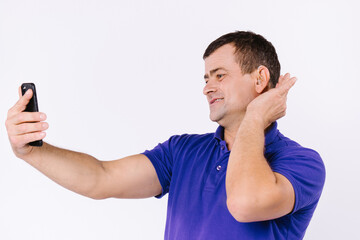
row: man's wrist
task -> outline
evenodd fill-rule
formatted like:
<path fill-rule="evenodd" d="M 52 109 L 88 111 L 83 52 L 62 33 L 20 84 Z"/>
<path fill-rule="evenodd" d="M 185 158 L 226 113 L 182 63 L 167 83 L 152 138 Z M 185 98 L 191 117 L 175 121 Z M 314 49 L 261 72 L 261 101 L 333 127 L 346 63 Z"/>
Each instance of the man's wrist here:
<path fill-rule="evenodd" d="M 269 124 L 265 121 L 262 115 L 254 112 L 247 112 L 244 117 L 242 124 L 244 123 L 247 124 L 251 124 L 258 127 L 263 129 L 264 130 L 266 129 Z"/>

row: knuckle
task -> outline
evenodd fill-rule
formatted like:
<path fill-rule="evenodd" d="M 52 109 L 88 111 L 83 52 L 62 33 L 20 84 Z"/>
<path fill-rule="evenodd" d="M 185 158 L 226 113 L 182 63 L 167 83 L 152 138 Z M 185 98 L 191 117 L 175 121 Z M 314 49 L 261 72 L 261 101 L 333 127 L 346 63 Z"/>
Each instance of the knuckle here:
<path fill-rule="evenodd" d="M 15 136 L 9 136 L 9 139 L 12 145 L 17 145 L 19 143 L 19 139 Z"/>
<path fill-rule="evenodd" d="M 33 121 L 37 119 L 37 112 L 28 112 L 27 114 L 28 116 L 27 115 L 28 120 L 27 118 L 28 121 Z"/>
<path fill-rule="evenodd" d="M 7 115 L 8 117 L 12 114 L 13 108 L 11 108 L 7 111 Z"/>
<path fill-rule="evenodd" d="M 16 115 L 16 121 L 19 123 L 23 121 L 24 121 L 24 114 L 20 113 Z"/>
<path fill-rule="evenodd" d="M 36 125 L 36 130 L 40 131 L 44 128 L 43 125 L 45 123 L 41 122 L 38 122 Z"/>
<path fill-rule="evenodd" d="M 32 141 L 33 136 L 32 138 L 33 133 L 28 133 L 30 134 L 25 134 L 24 137 L 25 142 L 27 143 L 31 141 Z"/>
<path fill-rule="evenodd" d="M 29 142 L 32 141 L 34 141 L 40 139 L 40 133 L 38 132 L 30 134 L 29 135 Z"/>
<path fill-rule="evenodd" d="M 13 125 L 9 119 L 5 121 L 5 125 L 8 133 L 11 133 L 13 130 L 15 126 Z"/>
<path fill-rule="evenodd" d="M 38 133 L 33 133 L 33 137 L 32 141 L 39 140 L 43 138 L 42 132 L 36 132 Z"/>
<path fill-rule="evenodd" d="M 19 130 L 18 128 L 19 132 L 23 133 L 28 131 L 29 128 L 28 127 L 26 124 L 22 124 L 18 126 Z"/>
<path fill-rule="evenodd" d="M 5 122 L 5 126 L 8 131 L 10 124 L 9 121 L 9 120 L 8 118 Z"/>

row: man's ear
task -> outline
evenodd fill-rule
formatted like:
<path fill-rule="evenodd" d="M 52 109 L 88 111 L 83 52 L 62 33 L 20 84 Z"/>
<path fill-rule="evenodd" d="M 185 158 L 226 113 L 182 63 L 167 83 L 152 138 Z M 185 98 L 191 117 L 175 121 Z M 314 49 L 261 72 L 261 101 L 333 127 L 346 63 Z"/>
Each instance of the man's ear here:
<path fill-rule="evenodd" d="M 267 67 L 260 65 L 255 72 L 254 76 L 255 80 L 255 88 L 256 92 L 260 94 L 261 93 L 267 90 L 268 88 L 270 77 L 270 73 Z"/>

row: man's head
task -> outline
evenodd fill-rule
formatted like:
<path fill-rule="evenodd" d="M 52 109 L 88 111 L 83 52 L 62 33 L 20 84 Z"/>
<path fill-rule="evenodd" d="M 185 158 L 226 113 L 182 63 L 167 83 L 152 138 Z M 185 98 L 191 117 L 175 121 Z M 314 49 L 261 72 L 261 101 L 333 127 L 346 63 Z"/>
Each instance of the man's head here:
<path fill-rule="evenodd" d="M 270 78 L 269 87 L 275 87 L 279 78 L 280 74 L 280 64 L 278 60 L 277 54 L 273 45 L 262 36 L 249 31 L 237 31 L 235 32 L 229 33 L 222 36 L 215 40 L 208 46 L 203 55 L 204 60 L 219 48 L 226 44 L 232 44 L 235 48 L 235 53 L 236 59 L 241 68 L 243 74 L 251 73 L 255 70 L 262 65 L 268 68 L 270 74 Z"/>
<path fill-rule="evenodd" d="M 240 121 L 245 113 L 247 105 L 257 96 L 268 89 L 276 86 L 280 73 L 280 64 L 278 60 L 276 52 L 272 44 L 263 37 L 257 34 L 250 32 L 239 31 L 226 34 L 212 42 L 207 48 L 203 56 L 205 63 L 205 80 L 207 84 L 204 88 L 204 93 L 207 97 L 210 105 L 210 117 L 212 121 L 216 121 L 222 126 L 231 124 L 235 121 Z M 216 99 L 220 99 L 215 102 L 212 102 Z"/>

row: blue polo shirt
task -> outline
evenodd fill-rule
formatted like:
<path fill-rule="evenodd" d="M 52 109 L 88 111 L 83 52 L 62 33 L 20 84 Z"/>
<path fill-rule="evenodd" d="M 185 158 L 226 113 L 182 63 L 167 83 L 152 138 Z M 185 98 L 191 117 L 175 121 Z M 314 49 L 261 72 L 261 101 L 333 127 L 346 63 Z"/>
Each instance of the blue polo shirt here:
<path fill-rule="evenodd" d="M 273 171 L 284 175 L 291 183 L 295 192 L 295 205 L 292 212 L 280 218 L 266 221 L 247 223 L 238 222 L 230 213 L 227 208 L 226 201 L 225 176 L 230 152 L 227 148 L 224 138 L 224 129 L 220 125 L 215 133 L 201 134 L 188 134 L 172 136 L 166 141 L 157 145 L 154 149 L 142 153 L 147 156 L 154 166 L 162 187 L 162 193 L 155 197 L 160 198 L 169 192 L 165 236 L 165 240 L 180 240 L 203 239 L 209 240 L 242 239 L 260 240 L 281 239 L 302 239 L 321 195 L 325 179 L 325 170 L 324 165 L 318 153 L 313 150 L 303 147 L 283 135 L 278 131 L 276 121 L 267 130 L 265 134 L 265 157 Z"/>

